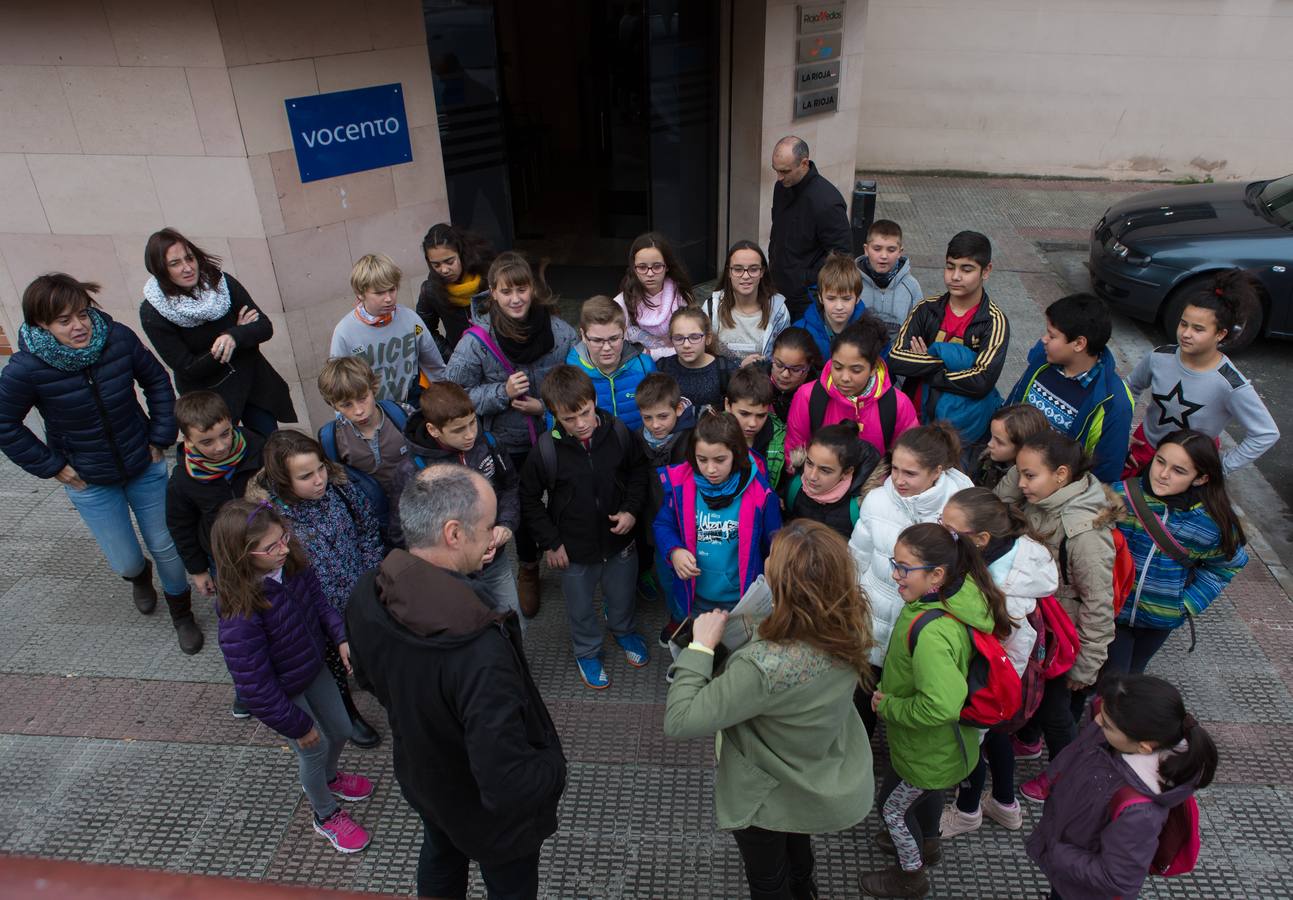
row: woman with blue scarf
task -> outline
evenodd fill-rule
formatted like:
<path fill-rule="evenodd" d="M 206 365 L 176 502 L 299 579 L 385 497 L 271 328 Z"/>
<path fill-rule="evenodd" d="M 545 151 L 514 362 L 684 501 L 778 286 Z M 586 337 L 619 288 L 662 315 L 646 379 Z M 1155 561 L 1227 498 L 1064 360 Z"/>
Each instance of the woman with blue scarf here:
<path fill-rule="evenodd" d="M 740 425 L 731 413 L 712 413 L 702 416 L 692 434 L 686 462 L 666 469 L 664 502 L 653 524 L 659 554 L 671 563 L 676 577 L 673 583 L 676 606 L 692 617 L 711 609 L 731 609 L 754 580 L 763 573 L 773 534 L 782 526 L 778 499 L 753 463 Z"/>
<path fill-rule="evenodd" d="M 19 330 L 18 349 L 0 374 L 0 451 L 33 476 L 58 479 L 116 573 L 132 583 L 134 604 L 141 613 L 152 614 L 157 602 L 151 564 L 142 551 L 134 532 L 136 522 L 160 575 L 173 622 L 191 616 L 190 595 L 185 569 L 166 526 L 165 505 L 168 472 L 163 452 L 174 443 L 177 433 L 172 386 L 166 371 L 132 331 L 97 308 L 92 296 L 100 287 L 57 272 L 38 277 L 25 289 L 22 300 L 24 323 Z M 45 421 L 44 443 L 23 422 L 34 407 Z M 136 383 L 142 388 L 148 407 L 146 414 L 137 400 Z"/>

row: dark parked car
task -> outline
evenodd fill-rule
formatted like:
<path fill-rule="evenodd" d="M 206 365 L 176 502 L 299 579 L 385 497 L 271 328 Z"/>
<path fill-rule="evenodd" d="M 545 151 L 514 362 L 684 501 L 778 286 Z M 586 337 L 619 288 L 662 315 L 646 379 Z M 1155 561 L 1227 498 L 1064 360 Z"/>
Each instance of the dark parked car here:
<path fill-rule="evenodd" d="M 1273 180 L 1181 186 L 1135 194 L 1111 206 L 1092 230 L 1089 266 L 1093 287 L 1114 309 L 1149 322 L 1159 317 L 1168 333 L 1173 335 L 1187 295 L 1218 270 L 1235 266 L 1247 270 L 1255 280 L 1261 300 L 1260 321 L 1243 321 L 1225 347 L 1229 353 L 1249 345 L 1260 334 L 1293 338 L 1293 179 L 1292 175 Z"/>

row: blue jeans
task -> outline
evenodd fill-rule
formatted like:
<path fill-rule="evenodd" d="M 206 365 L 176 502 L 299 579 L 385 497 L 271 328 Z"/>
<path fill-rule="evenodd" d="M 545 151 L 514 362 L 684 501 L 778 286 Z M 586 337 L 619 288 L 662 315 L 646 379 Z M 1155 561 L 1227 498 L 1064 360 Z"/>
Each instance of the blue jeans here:
<path fill-rule="evenodd" d="M 188 589 L 187 574 L 167 527 L 165 511 L 168 471 L 167 463 L 163 460 L 151 464 L 141 473 L 123 484 L 105 485 L 89 485 L 81 491 L 65 486 L 66 493 L 100 547 L 113 571 L 127 579 L 141 573 L 146 563 L 131 518 L 132 513 L 156 566 L 166 594 L 179 597 Z"/>
<path fill-rule="evenodd" d="M 497 558 L 479 572 L 473 574 L 468 578 L 490 597 L 489 604 L 496 612 L 505 613 L 510 610 L 517 614 L 522 636 L 528 627 L 527 619 L 520 612 L 515 572 L 507 555 L 507 546 L 500 549 L 501 557 Z"/>
<path fill-rule="evenodd" d="M 258 406 L 249 403 L 244 406 L 241 424 L 245 427 L 255 432 L 263 437 L 267 437 L 278 429 L 278 422 L 272 413 Z"/>

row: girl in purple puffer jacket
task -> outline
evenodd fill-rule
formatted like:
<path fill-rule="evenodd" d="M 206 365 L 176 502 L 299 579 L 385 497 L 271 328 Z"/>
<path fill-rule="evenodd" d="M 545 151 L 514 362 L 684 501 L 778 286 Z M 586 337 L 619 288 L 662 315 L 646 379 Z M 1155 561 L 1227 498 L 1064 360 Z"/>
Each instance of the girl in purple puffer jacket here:
<path fill-rule="evenodd" d="M 367 833 L 337 804 L 337 798 L 354 802 L 371 796 L 373 785 L 367 778 L 338 770 L 340 752 L 351 733 L 350 721 L 338 690 L 323 659 L 329 637 L 335 644 L 347 671 L 351 668 L 343 618 L 329 603 L 301 547 L 268 502 L 241 500 L 225 504 L 213 525 L 211 535 L 219 593 L 219 643 L 238 694 L 252 714 L 270 728 L 286 737 L 298 757 L 300 782 L 314 811 L 313 826 L 341 852 L 354 854 L 370 842 Z"/>
<path fill-rule="evenodd" d="M 1092 723 L 1054 759 L 1044 776 L 1048 793 L 1041 820 L 1025 844 L 1028 854 L 1039 865 L 1052 887 L 1051 897 L 1067 900 L 1106 900 L 1111 897 L 1136 898 L 1151 866 L 1170 812 L 1212 781 L 1219 757 L 1211 736 L 1187 713 L 1178 690 L 1162 679 L 1144 675 L 1113 676 L 1100 681 L 1100 700 Z M 1148 800 L 1124 805 L 1116 795 L 1126 787 Z M 1110 808 L 1117 803 L 1121 811 L 1115 818 Z"/>

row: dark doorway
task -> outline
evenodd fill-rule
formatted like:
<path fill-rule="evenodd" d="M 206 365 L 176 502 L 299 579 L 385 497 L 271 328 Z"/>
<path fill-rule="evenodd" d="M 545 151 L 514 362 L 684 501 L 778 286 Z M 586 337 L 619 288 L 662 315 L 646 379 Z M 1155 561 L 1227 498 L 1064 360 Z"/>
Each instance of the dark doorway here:
<path fill-rule="evenodd" d="M 712 277 L 715 258 L 718 136 L 717 69 L 718 43 L 717 0 L 695 0 L 686 4 L 664 0 L 476 0 L 423 0 L 453 222 L 482 231 L 500 248 L 517 248 L 536 262 L 547 260 L 549 282 L 572 300 L 617 291 L 632 238 L 647 230 L 660 230 L 676 243 L 695 279 Z"/>

